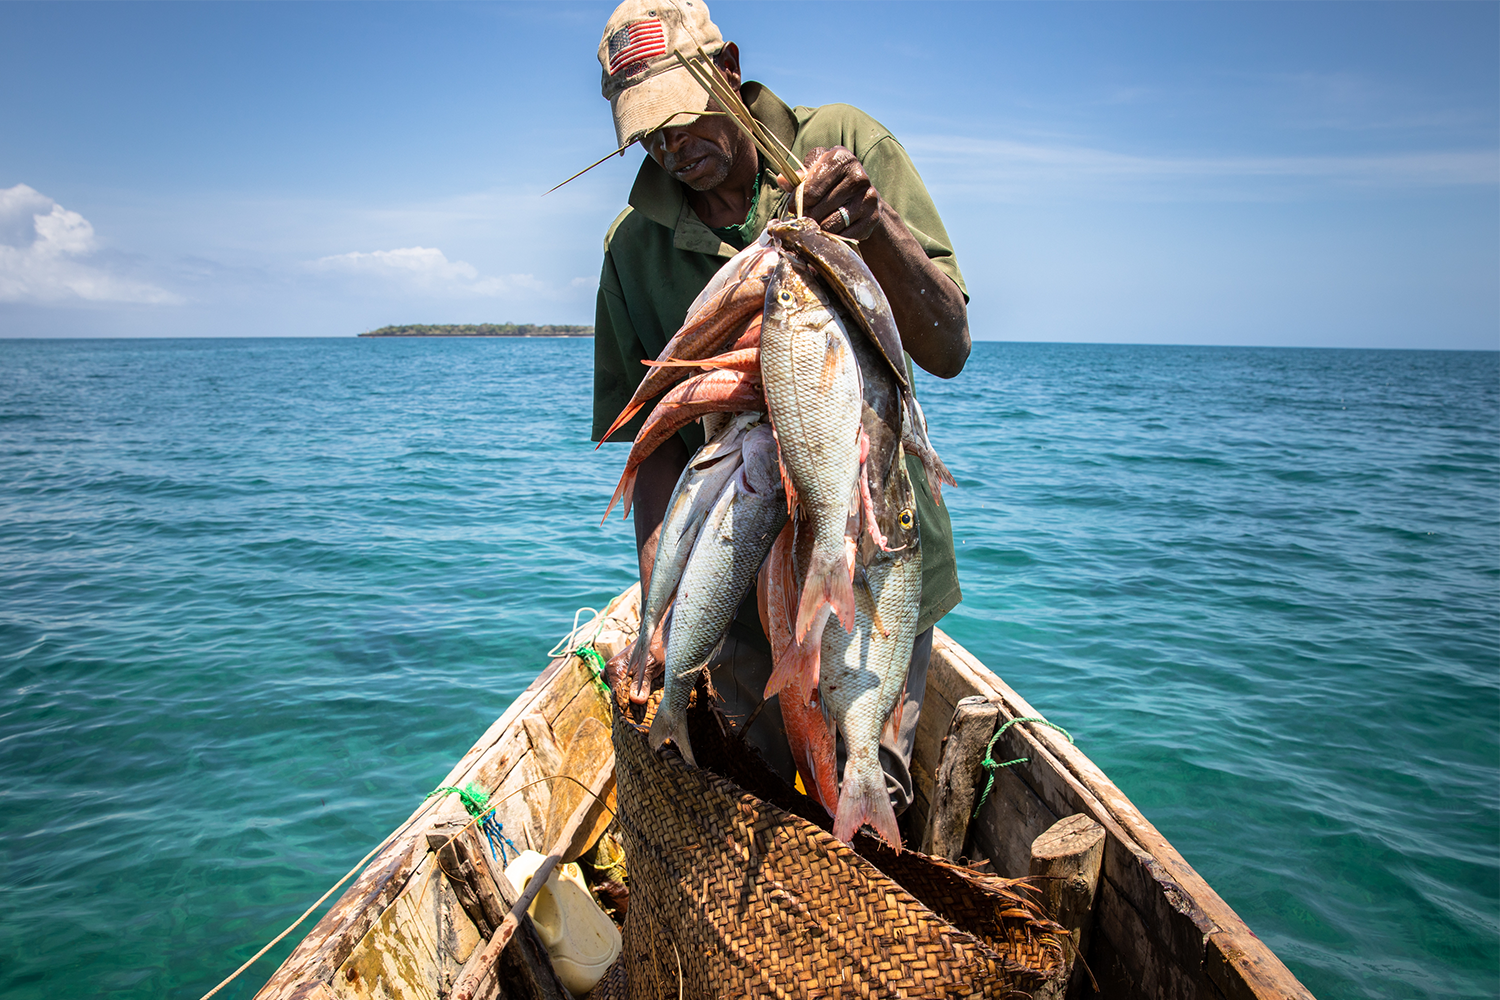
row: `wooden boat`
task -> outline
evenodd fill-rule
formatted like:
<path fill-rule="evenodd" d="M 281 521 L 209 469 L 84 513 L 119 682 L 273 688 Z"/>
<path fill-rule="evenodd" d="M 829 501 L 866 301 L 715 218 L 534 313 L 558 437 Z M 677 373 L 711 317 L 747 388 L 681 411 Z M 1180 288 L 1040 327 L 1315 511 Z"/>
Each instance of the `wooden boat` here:
<path fill-rule="evenodd" d="M 1084 913 L 1075 915 L 1086 972 L 1074 976 L 1069 996 L 1093 996 L 1090 973 L 1102 996 L 1230 1000 L 1308 998 L 1312 996 L 1097 766 L 1057 731 L 1025 721 L 1039 715 L 1025 700 L 940 629 L 935 639 L 912 767 L 917 786 L 914 805 L 902 819 L 910 840 L 938 853 L 988 860 L 995 874 L 1019 877 L 1034 868 L 1033 844 L 1049 830 L 1095 828 L 1097 876 L 1083 894 Z M 411 815 L 257 994 L 259 1000 L 449 997 L 456 984 L 483 980 L 478 964 L 495 960 L 483 945 L 497 923 L 495 900 L 480 901 L 471 862 L 482 858 L 438 852 L 470 820 L 456 795 L 431 798 Z M 443 786 L 477 785 L 501 803 L 494 812 L 516 847 L 547 853 L 544 832 L 564 742 L 588 718 L 608 724 L 611 706 L 588 660 L 571 654 L 554 659 L 451 770 Z M 639 586 L 626 591 L 577 633 L 608 658 L 632 638 L 639 615 Z M 976 796 L 973 751 L 1009 722 L 993 751 L 995 760 L 1029 759 L 997 771 L 993 788 L 973 822 L 966 822 Z M 514 976 L 549 978 L 524 928 L 504 953 Z M 561 996 L 546 981 L 518 989 L 489 976 L 478 996 Z"/>

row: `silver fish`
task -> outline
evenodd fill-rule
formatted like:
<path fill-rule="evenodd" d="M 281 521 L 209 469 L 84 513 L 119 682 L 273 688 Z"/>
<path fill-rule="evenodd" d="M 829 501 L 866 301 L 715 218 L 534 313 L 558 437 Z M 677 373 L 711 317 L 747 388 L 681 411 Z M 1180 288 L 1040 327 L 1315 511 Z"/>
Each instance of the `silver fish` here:
<path fill-rule="evenodd" d="M 875 347 L 879 349 L 903 391 L 909 390 L 901 337 L 885 292 L 862 258 L 843 241 L 826 233 L 810 218 L 800 216 L 771 222 L 765 232 L 814 266 Z"/>
<path fill-rule="evenodd" d="M 857 511 L 860 458 L 861 383 L 845 321 L 815 272 L 783 255 L 768 286 L 761 336 L 761 371 L 766 402 L 776 434 L 791 503 L 798 508 L 797 532 L 812 531 L 814 539 L 796 619 L 795 638 L 804 642 L 825 606 L 837 613 L 846 630 L 854 625 L 854 604 L 850 563 L 845 541 L 849 517 Z"/>
<path fill-rule="evenodd" d="M 695 763 L 685 724 L 686 707 L 703 667 L 725 633 L 775 539 L 787 520 L 787 508 L 778 467 L 775 439 L 769 426 L 762 424 L 747 431 L 742 445 L 743 461 L 738 473 L 719 497 L 698 536 L 678 584 L 666 652 L 665 689 L 650 730 L 650 745 L 656 749 L 669 739 L 673 740 L 688 763 Z"/>
<path fill-rule="evenodd" d="M 847 752 L 833 834 L 847 843 L 865 823 L 873 827 L 882 838 L 899 851 L 901 842 L 878 754 L 881 734 L 903 690 L 915 635 L 921 595 L 921 550 L 914 495 L 902 455 L 898 455 L 881 506 L 896 513 L 887 540 L 889 551 L 875 547 L 857 572 L 855 625 L 851 634 L 838 629 L 824 629 L 819 684 L 822 700 L 842 735 Z"/>
<path fill-rule="evenodd" d="M 648 652 L 653 638 L 679 581 L 694 543 L 707 516 L 726 485 L 739 470 L 742 460 L 742 443 L 747 428 L 761 418 L 759 414 L 733 415 L 716 435 L 696 452 L 685 467 L 669 500 L 661 526 L 635 648 L 630 661 L 633 684 L 632 699 L 643 700 L 649 692 Z"/>

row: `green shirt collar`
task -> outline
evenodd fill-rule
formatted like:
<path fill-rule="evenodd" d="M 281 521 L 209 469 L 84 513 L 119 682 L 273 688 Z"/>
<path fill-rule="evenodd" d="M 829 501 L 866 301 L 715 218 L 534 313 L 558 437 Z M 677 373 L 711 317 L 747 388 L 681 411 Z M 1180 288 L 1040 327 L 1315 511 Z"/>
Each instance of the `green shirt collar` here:
<path fill-rule="evenodd" d="M 688 204 L 683 185 L 672 178 L 648 155 L 644 159 L 628 200 L 629 205 L 652 221 L 674 231 L 673 246 L 678 249 L 732 258 L 737 250 L 706 226 Z M 766 125 L 777 137 L 790 147 L 797 131 L 797 122 L 792 110 L 764 85 L 750 80 L 743 85 L 741 93 L 754 118 Z"/>

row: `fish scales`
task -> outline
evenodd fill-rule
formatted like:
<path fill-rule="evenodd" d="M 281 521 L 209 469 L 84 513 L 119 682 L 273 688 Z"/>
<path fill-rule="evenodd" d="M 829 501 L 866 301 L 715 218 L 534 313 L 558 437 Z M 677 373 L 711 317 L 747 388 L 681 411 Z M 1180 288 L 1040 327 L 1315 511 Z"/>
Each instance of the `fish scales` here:
<path fill-rule="evenodd" d="M 678 585 L 666 651 L 665 691 L 651 728 L 650 739 L 653 749 L 672 739 L 689 763 L 695 763 L 685 726 L 685 709 L 706 661 L 722 639 L 776 537 L 788 519 L 777 462 L 775 441 L 769 426 L 763 424 L 751 429 L 744 438 L 741 470 L 724 489 L 695 541 Z"/>
<path fill-rule="evenodd" d="M 742 442 L 747 427 L 759 415 L 741 415 L 733 420 L 717 437 L 698 449 L 685 467 L 669 500 L 660 530 L 634 654 L 631 660 L 634 685 L 631 698 L 642 701 L 649 692 L 641 690 L 650 678 L 646 668 L 650 644 L 672 595 L 675 591 L 693 545 L 705 520 L 726 485 L 738 471 L 742 462 Z"/>
<path fill-rule="evenodd" d="M 783 255 L 768 286 L 761 335 L 761 377 L 769 414 L 776 433 L 782 462 L 799 510 L 799 532 L 804 524 L 815 536 L 796 622 L 797 639 L 805 639 L 820 608 L 831 605 L 847 629 L 853 625 L 854 606 L 844 538 L 855 500 L 860 463 L 859 435 L 862 403 L 859 373 L 845 322 L 818 278 Z"/>

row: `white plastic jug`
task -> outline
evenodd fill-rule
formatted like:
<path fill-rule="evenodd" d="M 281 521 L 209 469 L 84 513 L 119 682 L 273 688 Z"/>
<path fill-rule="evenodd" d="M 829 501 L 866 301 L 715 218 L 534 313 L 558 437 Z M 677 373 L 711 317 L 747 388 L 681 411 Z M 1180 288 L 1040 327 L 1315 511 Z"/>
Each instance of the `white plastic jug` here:
<path fill-rule="evenodd" d="M 545 886 L 539 890 L 528 911 L 562 984 L 576 996 L 582 996 L 594 987 L 618 956 L 622 946 L 621 936 L 613 922 L 598 905 L 587 887 L 577 864 L 558 864 L 552 871 Z M 505 868 L 505 875 L 519 891 L 523 891 L 526 883 L 546 858 L 541 854 L 529 850 L 522 853 Z"/>

